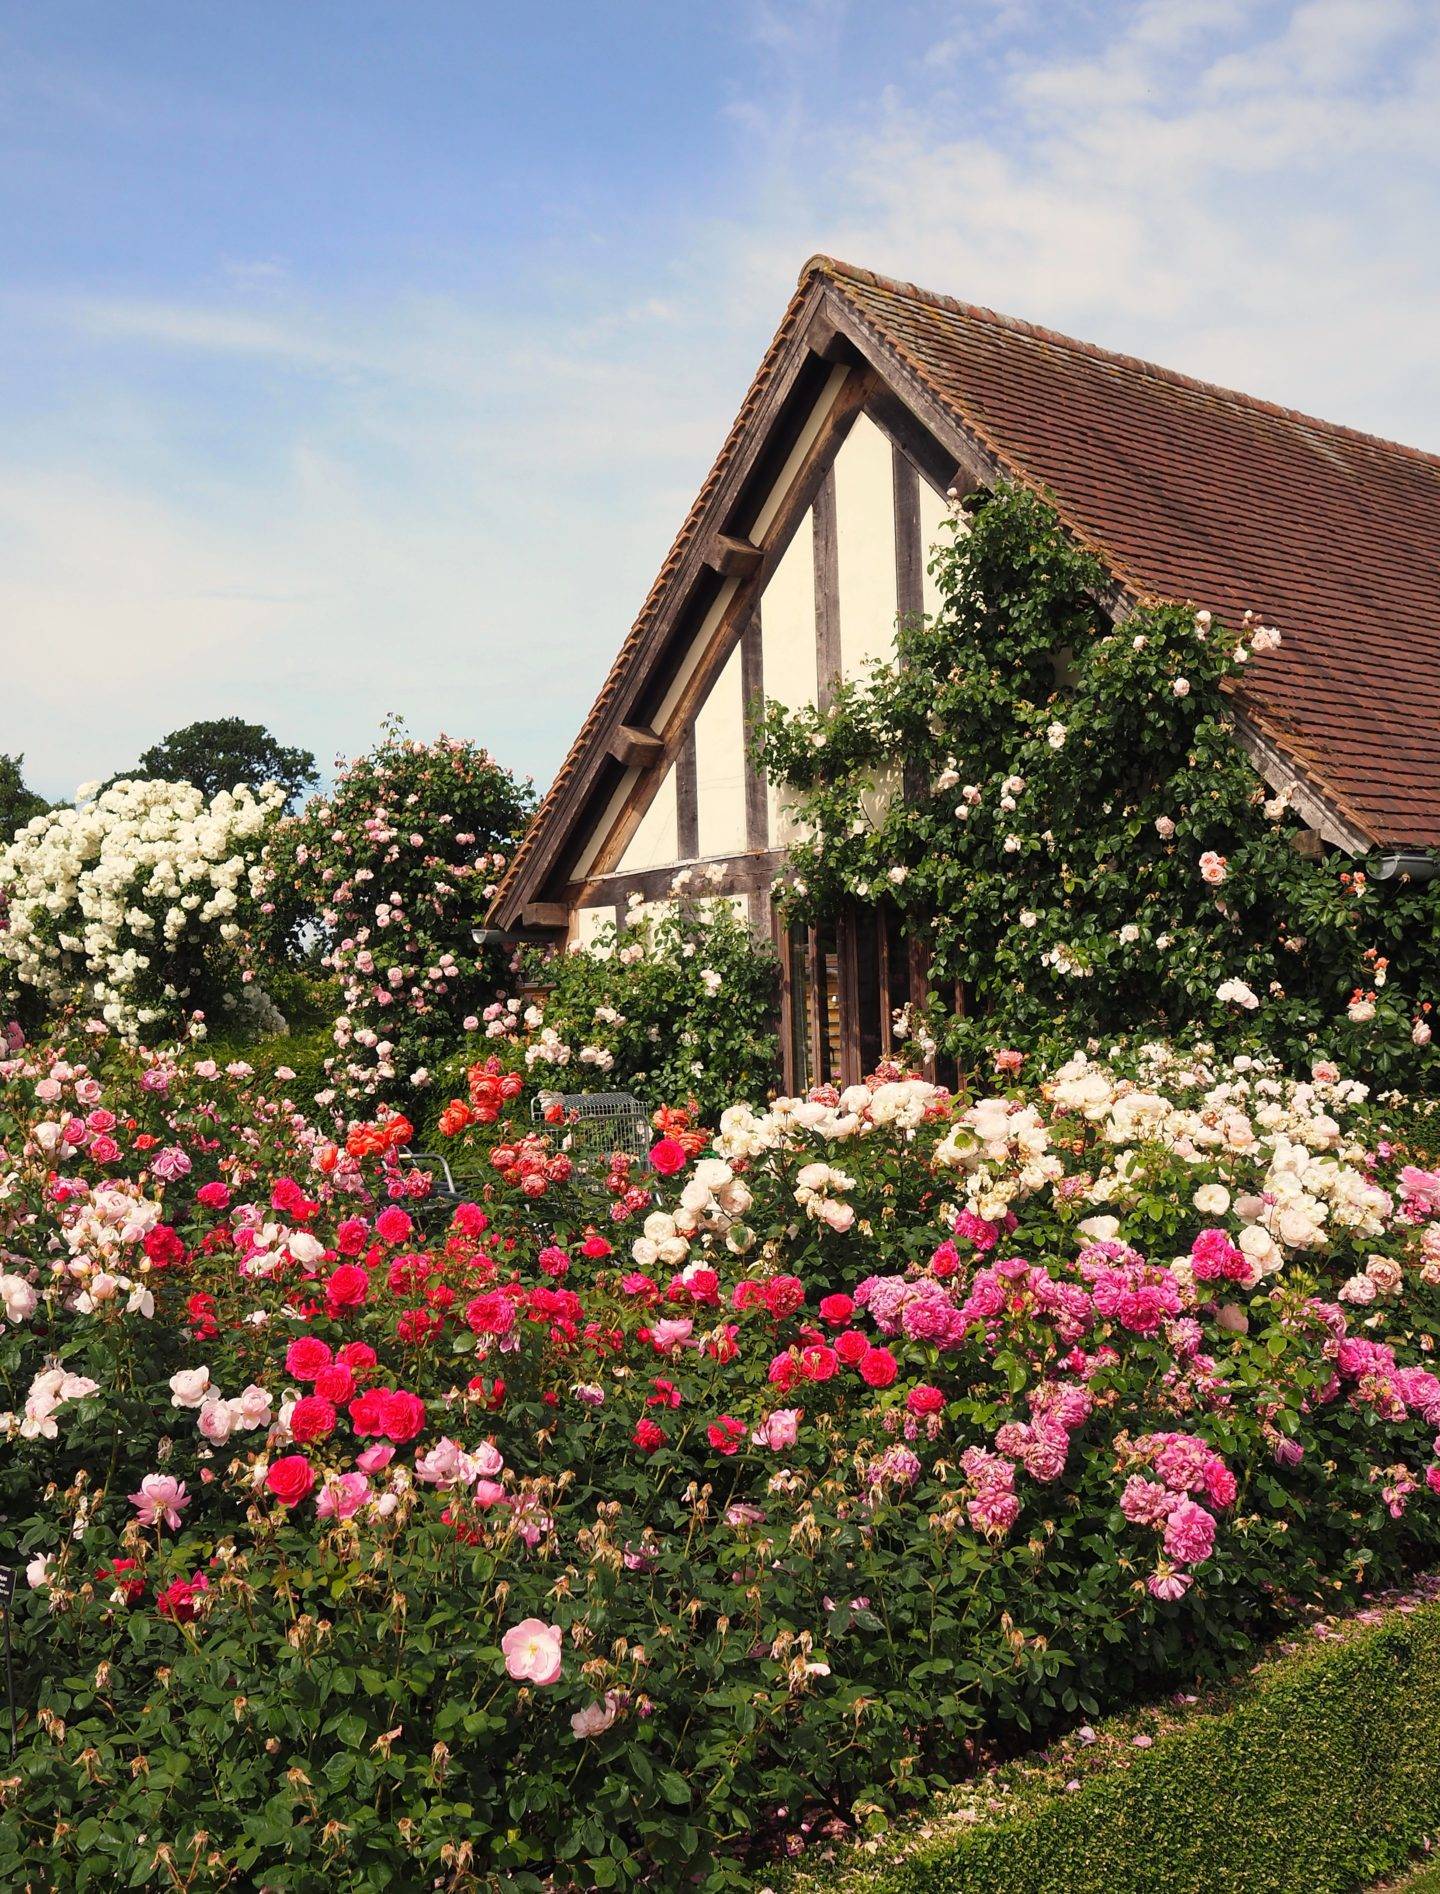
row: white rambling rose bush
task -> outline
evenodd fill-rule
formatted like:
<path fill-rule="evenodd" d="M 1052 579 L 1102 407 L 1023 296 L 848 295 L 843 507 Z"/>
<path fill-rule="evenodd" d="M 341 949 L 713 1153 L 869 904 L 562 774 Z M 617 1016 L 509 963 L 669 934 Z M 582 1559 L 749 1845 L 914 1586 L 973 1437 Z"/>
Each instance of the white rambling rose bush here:
<path fill-rule="evenodd" d="M 245 991 L 252 975 L 240 965 L 249 922 L 260 892 L 260 853 L 286 798 L 279 786 L 221 792 L 209 801 L 190 784 L 126 780 L 30 820 L 0 852 L 0 992 L 29 990 L 47 1003 L 90 1000 L 108 1026 L 131 1041 L 145 1028 L 174 1021 L 197 1005 L 247 1003 L 272 1029 L 283 1024 L 266 1001 Z"/>

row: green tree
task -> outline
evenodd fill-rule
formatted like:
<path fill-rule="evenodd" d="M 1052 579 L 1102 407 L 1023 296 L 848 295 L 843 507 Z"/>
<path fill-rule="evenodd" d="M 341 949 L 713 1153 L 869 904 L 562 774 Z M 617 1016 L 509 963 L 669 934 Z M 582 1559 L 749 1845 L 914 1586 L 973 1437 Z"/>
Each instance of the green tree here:
<path fill-rule="evenodd" d="M 10 755 L 0 752 L 0 844 L 7 842 L 33 817 L 46 811 L 49 805 L 45 799 L 27 787 L 22 776 L 23 754 Z"/>
<path fill-rule="evenodd" d="M 169 734 L 141 754 L 134 775 L 191 783 L 209 798 L 244 783 L 255 789 L 272 780 L 287 791 L 286 807 L 294 807 L 320 780 L 312 752 L 280 744 L 264 726 L 231 717 L 197 721 Z"/>

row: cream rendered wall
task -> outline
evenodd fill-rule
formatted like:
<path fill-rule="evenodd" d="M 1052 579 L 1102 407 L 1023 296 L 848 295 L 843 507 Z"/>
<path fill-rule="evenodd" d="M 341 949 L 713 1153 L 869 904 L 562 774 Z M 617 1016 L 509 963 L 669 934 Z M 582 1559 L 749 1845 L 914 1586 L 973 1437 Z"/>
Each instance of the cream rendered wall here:
<path fill-rule="evenodd" d="M 738 854 L 746 848 L 744 708 L 741 671 L 742 655 L 737 644 L 695 718 L 696 775 L 699 854 L 703 857 Z"/>
<path fill-rule="evenodd" d="M 617 911 L 614 905 L 579 909 L 574 918 L 574 946 L 592 952 L 598 933 L 602 927 L 614 926 L 617 919 Z"/>
<path fill-rule="evenodd" d="M 949 508 L 943 496 L 922 478 L 920 485 L 920 502 L 919 506 L 924 567 L 928 567 L 933 549 L 938 542 L 946 539 L 945 526 L 949 516 Z M 923 609 L 928 616 L 939 611 L 940 597 L 933 576 L 926 569 L 923 579 Z"/>
<path fill-rule="evenodd" d="M 760 607 L 764 696 L 793 709 L 816 703 L 818 682 L 815 612 L 813 515 L 807 510 L 762 596 Z M 769 789 L 769 839 L 772 847 L 782 847 L 795 838 L 795 829 L 786 812 L 784 794 L 772 784 Z"/>
<path fill-rule="evenodd" d="M 675 770 L 673 764 L 666 772 L 653 799 L 642 815 L 617 867 L 617 872 L 630 872 L 673 863 L 678 856 L 678 814 Z"/>
<path fill-rule="evenodd" d="M 862 412 L 844 441 L 834 463 L 841 656 L 843 674 L 853 677 L 867 661 L 893 656 L 897 600 L 894 516 L 894 458 L 890 439 Z"/>

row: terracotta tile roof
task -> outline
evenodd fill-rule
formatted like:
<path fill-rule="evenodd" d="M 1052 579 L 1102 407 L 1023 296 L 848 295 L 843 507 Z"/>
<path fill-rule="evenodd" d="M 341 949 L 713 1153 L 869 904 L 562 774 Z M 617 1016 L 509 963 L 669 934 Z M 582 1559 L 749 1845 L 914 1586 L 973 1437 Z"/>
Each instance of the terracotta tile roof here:
<path fill-rule="evenodd" d="M 672 581 L 783 362 L 817 277 L 842 298 L 881 348 L 901 362 L 1009 476 L 1046 490 L 1072 530 L 1091 543 L 1130 594 L 1204 604 L 1235 626 L 1248 608 L 1282 629 L 1282 650 L 1251 660 L 1239 696 L 1256 725 L 1309 777 L 1350 826 L 1379 845 L 1440 846 L 1440 458 L 1292 411 L 822 256 L 811 259 L 727 437 L 589 714 L 501 883 L 495 908 L 513 902 L 544 837 L 576 790 L 611 709 L 641 671 Z"/>
<path fill-rule="evenodd" d="M 822 257 L 806 268 L 825 275 L 870 326 L 1019 478 L 1048 489 L 1069 523 L 1094 544 L 1129 591 L 1206 605 L 1235 626 L 1247 607 L 1282 629 L 1282 649 L 1250 662 L 1240 696 L 1257 721 L 1365 835 L 1387 844 L 1440 845 L 1440 458 L 1303 415 Z"/>

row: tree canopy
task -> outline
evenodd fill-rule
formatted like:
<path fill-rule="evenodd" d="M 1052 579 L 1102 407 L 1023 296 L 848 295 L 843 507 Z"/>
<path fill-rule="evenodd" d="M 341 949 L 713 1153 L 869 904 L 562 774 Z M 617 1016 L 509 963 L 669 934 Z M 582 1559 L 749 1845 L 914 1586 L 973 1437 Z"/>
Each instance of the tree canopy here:
<path fill-rule="evenodd" d="M 33 817 L 46 811 L 49 805 L 45 798 L 28 788 L 23 779 L 23 754 L 10 755 L 0 752 L 0 845 L 8 841 Z"/>
<path fill-rule="evenodd" d="M 169 734 L 141 754 L 134 775 L 186 782 L 201 790 L 208 798 L 242 784 L 256 789 L 273 780 L 286 790 L 287 806 L 293 806 L 319 783 L 314 754 L 304 749 L 281 745 L 263 725 L 230 717 L 197 721 Z"/>

